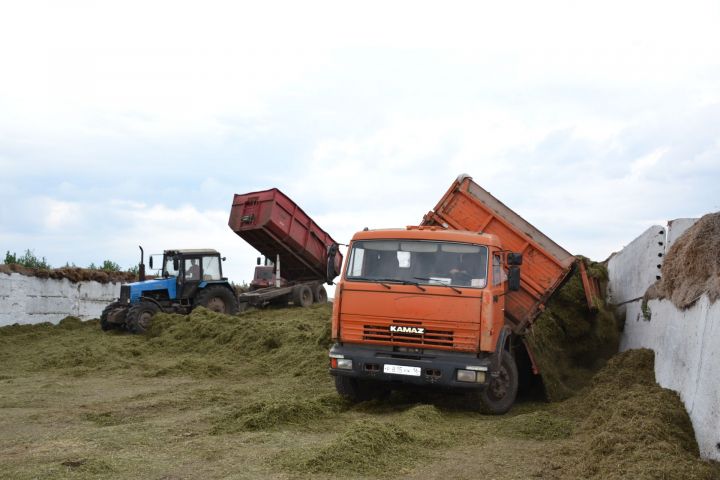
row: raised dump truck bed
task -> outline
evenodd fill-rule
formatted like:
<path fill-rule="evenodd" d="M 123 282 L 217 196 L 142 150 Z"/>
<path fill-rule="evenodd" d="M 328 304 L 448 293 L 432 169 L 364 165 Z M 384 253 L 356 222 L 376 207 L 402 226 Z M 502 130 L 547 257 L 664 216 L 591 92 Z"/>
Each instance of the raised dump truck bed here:
<path fill-rule="evenodd" d="M 502 239 L 503 247 L 513 252 L 522 253 L 523 260 L 520 290 L 507 293 L 505 316 L 515 333 L 523 333 L 528 326 L 542 310 L 549 297 L 555 292 L 572 270 L 577 261 L 576 257 L 568 252 L 528 222 L 473 181 L 470 176 L 460 175 L 432 211 L 424 216 L 422 225 L 436 225 L 451 229 L 473 231 L 493 234 Z M 587 280 L 584 268 L 580 265 L 584 285 Z M 586 292 L 589 296 L 588 304 L 592 304 L 591 292 Z"/>
<path fill-rule="evenodd" d="M 322 229 L 294 202 L 277 188 L 267 190 L 234 195 L 229 221 L 230 228 L 266 257 L 273 260 L 280 254 L 282 277 L 290 282 L 310 281 L 314 280 L 331 281 L 341 269 L 342 256 L 337 249 L 337 243 Z M 328 254 L 330 250 L 334 260 L 330 262 L 332 271 L 328 274 Z"/>

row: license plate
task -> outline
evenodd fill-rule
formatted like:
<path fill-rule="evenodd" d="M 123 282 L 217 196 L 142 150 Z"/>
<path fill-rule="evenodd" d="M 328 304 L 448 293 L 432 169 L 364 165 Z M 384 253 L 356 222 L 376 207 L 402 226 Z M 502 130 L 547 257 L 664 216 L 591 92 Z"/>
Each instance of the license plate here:
<path fill-rule="evenodd" d="M 398 366 L 400 365 L 384 364 L 384 373 L 403 375 L 412 376 L 421 376 L 421 367 Z"/>

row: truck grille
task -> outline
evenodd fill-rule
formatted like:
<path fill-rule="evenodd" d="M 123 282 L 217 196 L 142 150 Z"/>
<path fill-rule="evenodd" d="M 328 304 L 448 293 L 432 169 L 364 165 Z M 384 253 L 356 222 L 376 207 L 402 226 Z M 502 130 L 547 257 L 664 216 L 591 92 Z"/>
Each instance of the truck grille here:
<path fill-rule="evenodd" d="M 121 286 L 120 293 L 120 301 L 123 302 L 129 302 L 130 298 L 130 286 L 124 285 L 125 286 Z"/>
<path fill-rule="evenodd" d="M 424 329 L 424 333 L 420 334 L 413 333 L 395 332 L 390 331 L 389 325 L 365 324 L 363 327 L 363 340 L 390 342 L 398 344 L 409 344 L 423 346 L 440 346 L 453 347 L 454 343 L 454 336 L 453 331 L 449 330 Z M 393 325 L 401 325 L 420 326 L 410 324 L 407 322 L 394 322 Z"/>

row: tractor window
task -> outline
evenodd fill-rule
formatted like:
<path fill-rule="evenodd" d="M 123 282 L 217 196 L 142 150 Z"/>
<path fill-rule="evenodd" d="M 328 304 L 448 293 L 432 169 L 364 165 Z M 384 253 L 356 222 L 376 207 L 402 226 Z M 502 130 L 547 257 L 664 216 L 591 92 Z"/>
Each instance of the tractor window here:
<path fill-rule="evenodd" d="M 177 277 L 179 272 L 174 268 L 173 261 L 173 256 L 169 256 L 165 258 L 165 263 L 164 270 L 163 274 L 166 275 L 165 274 L 169 277 Z"/>
<path fill-rule="evenodd" d="M 205 257 L 202 259 L 203 275 L 203 280 L 221 280 L 219 257 Z"/>
<path fill-rule="evenodd" d="M 200 267 L 199 260 L 200 259 L 195 258 L 191 259 L 185 259 L 184 262 L 185 280 L 195 281 L 200 279 L 200 275 L 201 271 Z"/>

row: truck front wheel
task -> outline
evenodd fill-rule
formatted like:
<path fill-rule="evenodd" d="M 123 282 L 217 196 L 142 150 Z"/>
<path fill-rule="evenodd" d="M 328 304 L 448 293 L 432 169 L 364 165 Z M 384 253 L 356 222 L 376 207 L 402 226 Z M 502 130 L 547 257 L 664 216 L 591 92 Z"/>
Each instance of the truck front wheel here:
<path fill-rule="evenodd" d="M 221 285 L 210 285 L 199 292 L 195 300 L 195 305 L 199 305 L 216 312 L 231 315 L 237 314 L 239 309 L 237 299 L 233 293 L 227 288 Z"/>
<path fill-rule="evenodd" d="M 370 400 L 377 398 L 385 398 L 391 393 L 390 389 L 376 383 L 345 376 L 335 376 L 335 381 L 336 391 L 344 398 L 352 402 L 360 402 Z"/>
<path fill-rule="evenodd" d="M 514 403 L 517 395 L 518 387 L 518 373 L 515 361 L 511 353 L 506 351 L 502 356 L 499 373 L 497 377 L 491 377 L 489 384 L 482 390 L 478 392 L 479 408 L 486 413 L 498 415 L 508 412 Z"/>

